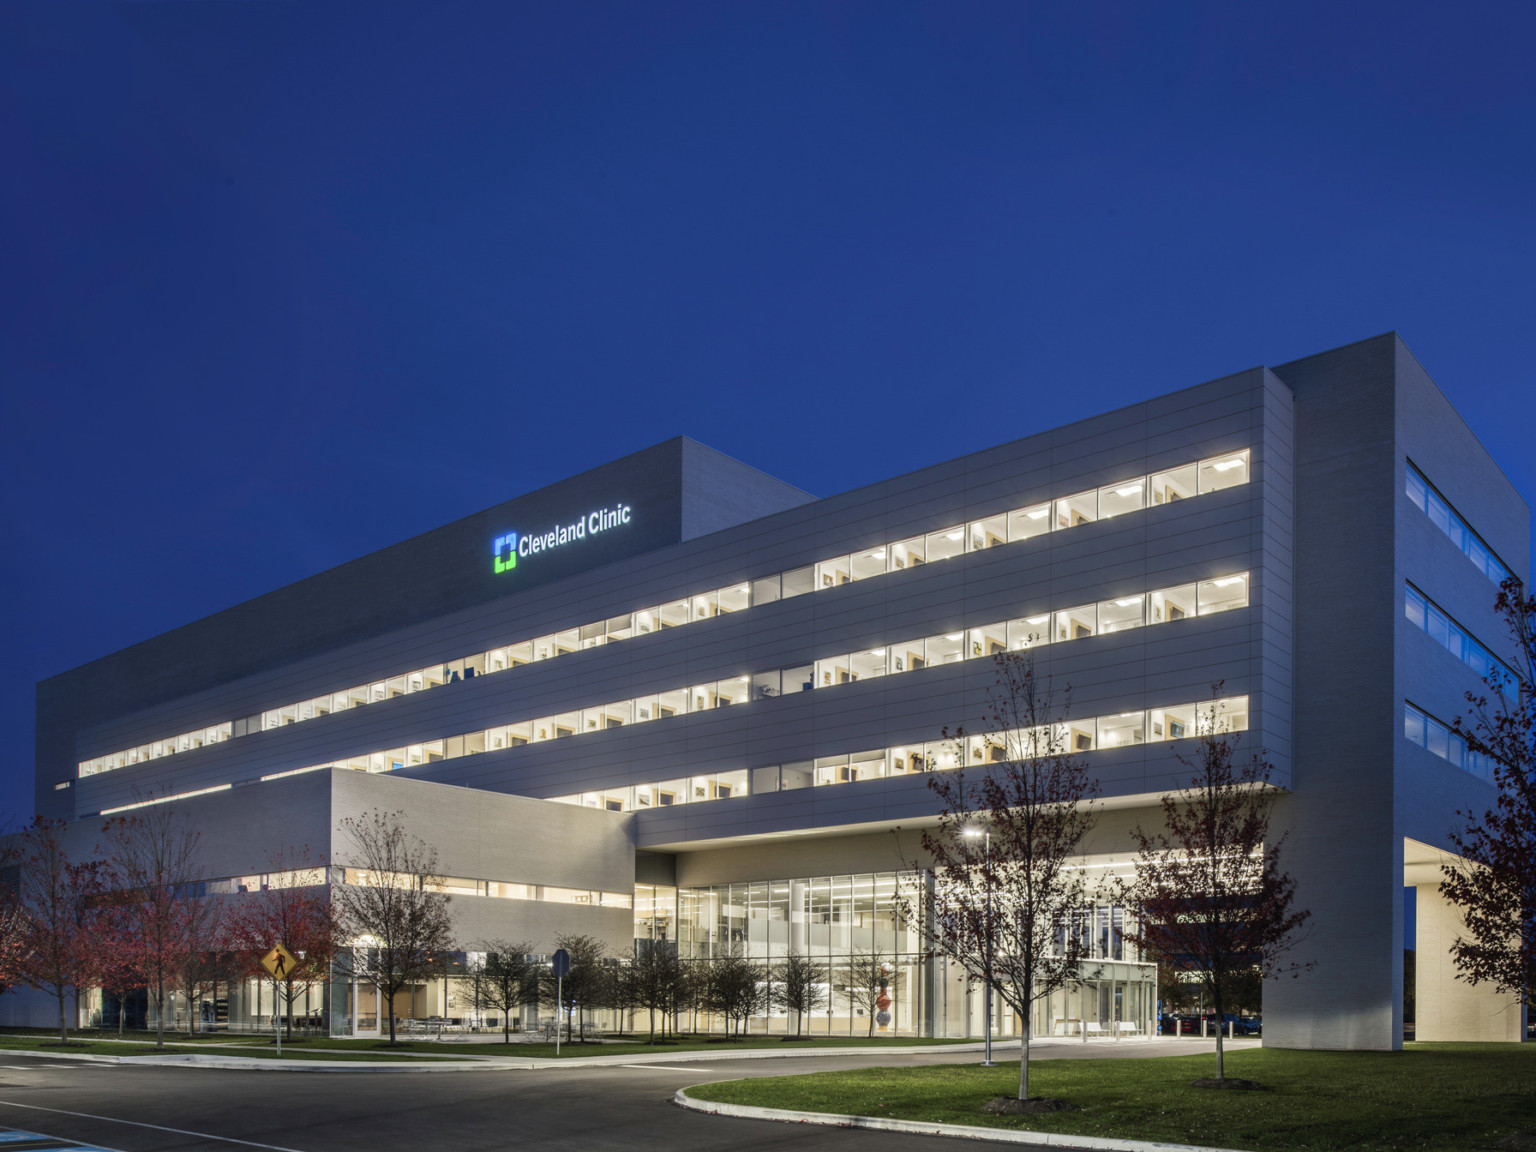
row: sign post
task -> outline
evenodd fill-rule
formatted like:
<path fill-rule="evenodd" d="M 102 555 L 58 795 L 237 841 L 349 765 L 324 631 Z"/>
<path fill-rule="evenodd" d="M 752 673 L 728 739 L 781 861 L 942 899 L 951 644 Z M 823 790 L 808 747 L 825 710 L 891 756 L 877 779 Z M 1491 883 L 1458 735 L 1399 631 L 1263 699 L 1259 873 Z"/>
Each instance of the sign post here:
<path fill-rule="evenodd" d="M 557 1012 L 555 1042 L 555 1053 L 558 1058 L 560 1048 L 560 1015 L 564 1012 L 563 991 L 563 978 L 570 970 L 570 957 L 567 949 L 558 949 L 552 956 L 552 969 L 557 979 Z"/>
<path fill-rule="evenodd" d="M 263 956 L 260 962 L 262 966 L 274 980 L 274 1033 L 277 1056 L 281 1055 L 281 1021 L 282 1015 L 279 1006 L 282 983 L 291 979 L 293 969 L 296 963 L 294 955 L 279 942 Z"/>

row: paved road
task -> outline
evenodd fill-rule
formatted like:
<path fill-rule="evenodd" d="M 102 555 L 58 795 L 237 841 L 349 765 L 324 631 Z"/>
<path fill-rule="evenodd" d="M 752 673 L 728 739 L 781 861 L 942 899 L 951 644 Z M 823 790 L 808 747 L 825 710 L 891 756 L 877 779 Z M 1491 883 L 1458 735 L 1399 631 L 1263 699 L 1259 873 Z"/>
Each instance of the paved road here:
<path fill-rule="evenodd" d="M 676 1108 L 669 1102 L 677 1088 L 706 1081 L 878 1065 L 901 1066 L 976 1061 L 980 1056 L 934 1050 L 923 1054 L 723 1061 L 671 1065 L 430 1074 L 313 1074 L 85 1064 L 0 1052 L 0 1125 L 121 1152 L 234 1152 L 254 1148 L 292 1152 L 500 1152 L 506 1148 L 542 1152 L 755 1152 L 759 1150 L 863 1152 L 956 1152 L 964 1147 L 951 1140 L 705 1116 Z M 1185 1040 L 1121 1045 L 1056 1045 L 1051 1056 L 1151 1056 L 1208 1050 L 1202 1042 Z"/>

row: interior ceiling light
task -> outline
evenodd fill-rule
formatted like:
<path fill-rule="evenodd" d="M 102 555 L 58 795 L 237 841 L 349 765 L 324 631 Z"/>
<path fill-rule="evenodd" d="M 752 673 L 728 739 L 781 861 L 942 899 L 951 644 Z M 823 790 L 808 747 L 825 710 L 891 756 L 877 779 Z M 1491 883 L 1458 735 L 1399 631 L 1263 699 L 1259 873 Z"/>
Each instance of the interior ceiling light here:
<path fill-rule="evenodd" d="M 956 531 L 946 534 L 946 538 L 952 541 L 961 539 L 963 533 L 960 529 Z"/>
<path fill-rule="evenodd" d="M 1041 615 L 1037 616 L 1026 618 L 1026 623 L 1033 624 L 1040 624 L 1046 622 L 1048 619 L 1048 615 Z"/>
<path fill-rule="evenodd" d="M 1213 465 L 1214 470 L 1225 471 L 1242 465 L 1243 461 L 1240 457 L 1219 462 Z"/>
<path fill-rule="evenodd" d="M 1038 520 L 1043 518 L 1048 515 L 1048 508 L 1040 508 L 1025 513 L 1029 519 Z"/>
<path fill-rule="evenodd" d="M 956 641 L 961 639 L 964 633 L 955 633 L 953 634 L 947 634 L 944 639 L 951 641 Z"/>
<path fill-rule="evenodd" d="M 1139 493 L 1142 489 L 1139 483 L 1115 489 L 1115 494 L 1123 497 Z"/>
<path fill-rule="evenodd" d="M 1134 604 L 1139 604 L 1142 598 L 1140 595 L 1123 599 L 1119 599 L 1114 602 L 1117 607 L 1127 607 Z"/>
<path fill-rule="evenodd" d="M 1216 587 L 1226 587 L 1243 582 L 1245 577 L 1240 575 L 1216 580 L 1213 582 Z"/>

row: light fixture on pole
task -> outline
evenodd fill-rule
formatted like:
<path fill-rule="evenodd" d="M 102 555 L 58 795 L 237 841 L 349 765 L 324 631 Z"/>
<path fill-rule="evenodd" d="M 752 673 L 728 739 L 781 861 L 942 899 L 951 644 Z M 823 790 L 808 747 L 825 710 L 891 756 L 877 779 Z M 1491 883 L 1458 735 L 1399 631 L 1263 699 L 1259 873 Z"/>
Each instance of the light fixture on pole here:
<path fill-rule="evenodd" d="M 992 1056 L 992 1017 L 993 1009 L 991 976 L 993 968 L 993 937 L 990 847 L 990 829 L 967 828 L 962 831 L 964 836 L 971 839 L 984 837 L 984 872 L 986 899 L 985 914 L 985 970 L 988 978 L 985 982 L 984 1059 L 981 1064 L 988 1067 L 995 1066 Z"/>

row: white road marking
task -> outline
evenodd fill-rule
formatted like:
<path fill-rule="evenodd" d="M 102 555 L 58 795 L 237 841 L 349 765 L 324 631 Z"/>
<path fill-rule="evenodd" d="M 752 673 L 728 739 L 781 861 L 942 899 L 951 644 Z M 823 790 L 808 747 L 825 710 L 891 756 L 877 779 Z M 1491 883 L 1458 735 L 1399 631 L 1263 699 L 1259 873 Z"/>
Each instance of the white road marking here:
<path fill-rule="evenodd" d="M 18 1108 L 99 1120 L 178 1134 L 187 1135 L 215 1141 L 271 1150 L 271 1152 L 301 1152 L 299 1150 L 211 1134 L 93 1114 L 0 1100 L 0 1106 Z"/>

